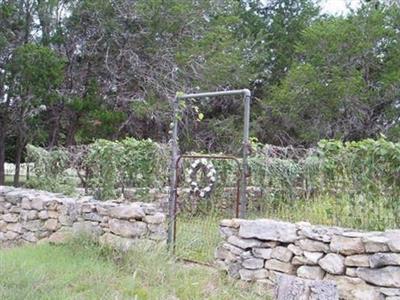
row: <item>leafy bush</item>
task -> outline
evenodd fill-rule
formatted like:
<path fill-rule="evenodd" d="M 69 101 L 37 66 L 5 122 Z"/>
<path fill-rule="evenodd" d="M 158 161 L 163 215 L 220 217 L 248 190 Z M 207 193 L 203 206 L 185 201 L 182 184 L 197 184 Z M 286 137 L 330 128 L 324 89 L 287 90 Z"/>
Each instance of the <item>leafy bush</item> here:
<path fill-rule="evenodd" d="M 76 183 L 73 178 L 66 173 L 69 165 L 69 156 L 67 151 L 62 148 L 58 148 L 48 151 L 42 148 L 31 145 L 27 145 L 27 160 L 34 162 L 34 166 L 32 172 L 34 176 L 30 176 L 29 180 L 26 183 L 27 187 L 35 188 L 55 192 L 61 192 L 67 194 L 74 194 Z"/>

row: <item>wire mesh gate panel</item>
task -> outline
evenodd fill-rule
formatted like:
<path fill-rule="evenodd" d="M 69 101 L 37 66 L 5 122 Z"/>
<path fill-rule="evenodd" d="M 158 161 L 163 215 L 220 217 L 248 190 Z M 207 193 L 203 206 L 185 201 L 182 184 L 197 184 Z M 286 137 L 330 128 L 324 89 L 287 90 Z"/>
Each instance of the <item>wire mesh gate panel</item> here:
<path fill-rule="evenodd" d="M 173 241 L 173 250 L 177 257 L 188 260 L 199 262 L 207 263 L 212 261 L 214 250 L 220 241 L 219 228 L 219 221 L 224 218 L 238 217 L 239 213 L 240 187 L 242 173 L 240 160 L 233 156 L 215 155 L 181 155 L 176 161 L 178 173 L 176 184 L 174 190 L 177 201 L 175 203 L 173 225 L 174 230 Z M 194 193 L 189 187 L 185 187 L 183 179 L 188 178 L 187 164 L 199 159 L 204 159 L 217 165 L 217 183 L 212 192 L 204 197 Z"/>
<path fill-rule="evenodd" d="M 178 148 L 178 137 L 179 105 L 179 101 L 183 99 L 183 101 L 194 98 L 205 98 L 219 96 L 243 95 L 244 112 L 243 123 L 244 124 L 243 131 L 242 158 L 241 165 L 242 163 L 240 198 L 241 204 L 239 208 L 239 215 L 241 218 L 245 217 L 245 210 L 247 206 L 247 198 L 246 193 L 248 169 L 248 164 L 247 159 L 250 151 L 249 138 L 250 106 L 251 92 L 247 89 L 243 89 L 241 90 L 236 90 L 190 94 L 177 93 L 173 102 L 173 108 L 174 116 L 172 125 L 172 131 L 171 150 L 172 148 L 171 166 L 169 208 L 169 213 L 168 236 L 167 242 L 170 247 L 176 248 L 174 236 L 176 236 L 176 232 L 175 228 L 176 222 L 177 190 L 177 183 L 178 179 L 177 174 Z"/>

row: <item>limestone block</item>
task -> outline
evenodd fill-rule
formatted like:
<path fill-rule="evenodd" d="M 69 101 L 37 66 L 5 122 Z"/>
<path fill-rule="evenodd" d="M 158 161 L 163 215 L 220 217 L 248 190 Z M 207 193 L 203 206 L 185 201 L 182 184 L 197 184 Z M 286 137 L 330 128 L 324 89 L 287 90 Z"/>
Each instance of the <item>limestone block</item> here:
<path fill-rule="evenodd" d="M 344 257 L 340 255 L 332 253 L 330 253 L 326 255 L 326 256 L 319 260 L 319 264 L 323 270 L 324 269 L 327 272 L 333 274 L 343 274 L 345 270 L 344 261 Z"/>
<path fill-rule="evenodd" d="M 256 270 L 254 269 L 259 269 L 263 268 L 264 264 L 264 260 L 259 258 L 248 258 L 250 259 L 246 259 L 242 262 L 242 266 L 247 269 Z"/>
<path fill-rule="evenodd" d="M 388 266 L 389 267 L 378 268 L 380 269 L 360 268 L 357 269 L 357 276 L 362 279 L 369 283 L 379 286 L 384 287 L 391 287 L 400 288 L 400 267 Z"/>
<path fill-rule="evenodd" d="M 147 231 L 147 227 L 146 223 L 142 222 L 132 222 L 121 220 L 115 219 L 111 219 L 109 222 L 111 232 L 121 236 L 124 237 L 139 237 L 144 235 Z"/>
<path fill-rule="evenodd" d="M 385 252 L 389 251 L 389 247 L 388 244 L 389 240 L 387 237 L 383 236 L 367 236 L 362 239 L 364 244 L 365 250 L 368 253 Z"/>
<path fill-rule="evenodd" d="M 277 259 L 284 262 L 289 262 L 293 256 L 293 253 L 288 248 L 280 246 L 277 247 L 272 249 L 271 256 L 272 258 Z"/>
<path fill-rule="evenodd" d="M 271 258 L 272 250 L 274 249 L 270 248 L 252 248 L 252 252 L 254 256 L 254 257 L 266 259 L 270 259 Z"/>
<path fill-rule="evenodd" d="M 130 205 L 121 205 L 110 208 L 109 212 L 110 216 L 115 218 L 122 219 L 131 219 L 142 220 L 143 217 L 145 217 L 145 213 L 143 209 L 144 208 L 139 207 L 141 206 L 136 204 L 132 204 Z"/>
<path fill-rule="evenodd" d="M 263 242 L 257 239 L 250 239 L 242 238 L 235 236 L 230 236 L 227 240 L 227 242 L 233 245 L 242 249 L 249 249 L 255 247 L 260 247 L 262 243 Z"/>
<path fill-rule="evenodd" d="M 360 254 L 365 253 L 365 248 L 361 238 L 357 237 L 350 237 L 338 236 L 336 235 L 332 237 L 332 240 L 330 244 L 330 249 L 331 251 L 336 253 L 340 253 L 344 255 L 349 255 Z"/>
<path fill-rule="evenodd" d="M 256 238 L 262 240 L 269 240 L 282 242 L 287 243 L 291 243 L 297 240 L 296 226 L 291 223 L 265 219 L 251 221 L 247 220 L 242 220 L 240 223 L 239 236 L 243 238 Z"/>
<path fill-rule="evenodd" d="M 358 278 L 355 278 L 347 276 L 336 276 L 329 274 L 327 274 L 324 279 L 325 280 L 334 281 L 337 285 L 338 290 L 340 299 L 347 300 L 380 300 L 382 299 L 381 295 L 377 289 L 367 284 L 362 280 Z"/>
<path fill-rule="evenodd" d="M 346 266 L 363 267 L 369 267 L 369 255 L 353 255 L 345 257 L 345 264 Z"/>
<path fill-rule="evenodd" d="M 298 245 L 302 250 L 312 252 L 325 252 L 325 253 L 329 251 L 329 247 L 328 244 L 318 241 L 316 241 L 308 239 L 301 239 L 296 242 L 297 247 Z"/>
<path fill-rule="evenodd" d="M 400 264 L 400 254 L 398 253 L 378 253 L 371 255 L 369 258 L 369 264 L 371 268 L 377 268 L 385 266 L 399 266 Z"/>
<path fill-rule="evenodd" d="M 283 275 L 279 275 L 277 279 L 277 283 L 275 291 L 275 295 L 274 299 L 279 300 L 338 300 L 339 298 L 338 292 L 336 286 L 334 282 L 330 282 L 318 280 L 309 280 L 300 278 L 293 276 Z"/>
<path fill-rule="evenodd" d="M 264 269 L 256 270 L 240 269 L 239 271 L 240 279 L 246 281 L 253 281 L 267 278 L 269 277 L 269 273 L 268 271 Z"/>
<path fill-rule="evenodd" d="M 297 269 L 297 276 L 301 277 L 302 278 L 314 280 L 322 280 L 325 274 L 325 272 L 321 267 L 317 266 L 302 266 Z"/>
<path fill-rule="evenodd" d="M 265 268 L 271 270 L 273 270 L 289 274 L 294 274 L 295 270 L 295 268 L 292 264 L 284 262 L 274 259 L 270 259 L 265 262 Z"/>

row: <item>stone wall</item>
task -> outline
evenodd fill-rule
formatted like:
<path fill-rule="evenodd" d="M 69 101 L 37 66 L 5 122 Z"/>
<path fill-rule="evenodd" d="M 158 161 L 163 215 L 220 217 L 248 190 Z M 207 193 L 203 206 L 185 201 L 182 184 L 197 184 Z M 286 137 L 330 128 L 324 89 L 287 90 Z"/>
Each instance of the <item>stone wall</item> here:
<path fill-rule="evenodd" d="M 151 242 L 164 241 L 166 237 L 165 215 L 159 211 L 154 204 L 140 202 L 124 204 L 108 201 L 103 202 L 91 200 L 87 198 L 69 198 L 63 195 L 40 191 L 0 186 L 0 246 L 7 246 L 24 243 L 35 243 L 41 241 L 48 241 L 56 243 L 62 242 L 74 235 L 82 233 L 98 237 L 101 243 L 109 244 L 123 249 L 127 249 L 139 241 L 145 240 Z"/>
<path fill-rule="evenodd" d="M 254 220 L 247 220 L 234 219 L 221 221 L 220 228 L 224 241 L 215 251 L 216 260 L 219 266 L 235 278 L 247 281 L 258 281 L 273 286 L 279 273 L 290 274 L 306 279 L 335 281 L 341 299 L 386 299 L 391 300 L 400 299 L 400 230 L 390 230 L 383 232 L 362 232 L 335 227 L 315 226 L 304 222 L 295 224 L 266 219 Z"/>

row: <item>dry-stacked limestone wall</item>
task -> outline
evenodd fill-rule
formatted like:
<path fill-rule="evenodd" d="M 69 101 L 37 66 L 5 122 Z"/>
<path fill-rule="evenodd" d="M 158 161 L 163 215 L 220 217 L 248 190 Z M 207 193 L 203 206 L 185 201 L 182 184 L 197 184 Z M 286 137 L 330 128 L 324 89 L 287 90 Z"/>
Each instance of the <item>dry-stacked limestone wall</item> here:
<path fill-rule="evenodd" d="M 140 240 L 153 241 L 164 241 L 166 237 L 165 215 L 153 204 L 140 202 L 124 204 L 108 201 L 104 202 L 92 200 L 85 198 L 78 199 L 48 192 L 0 186 L 0 246 L 5 246 L 23 243 L 34 243 L 41 241 L 62 242 L 75 234 L 83 233 L 98 237 L 100 242 L 124 249 L 128 249 Z"/>
<path fill-rule="evenodd" d="M 225 270 L 233 277 L 247 281 L 258 281 L 273 285 L 278 275 L 282 273 L 294 275 L 306 279 L 335 281 L 341 299 L 377 299 L 400 300 L 400 230 L 390 230 L 383 232 L 361 232 L 335 227 L 315 226 L 304 222 L 295 224 L 266 219 L 252 220 L 231 219 L 220 221 L 220 231 L 225 241 L 216 249 L 215 254 L 218 265 Z"/>

